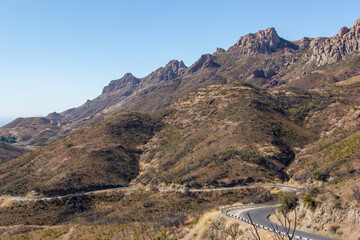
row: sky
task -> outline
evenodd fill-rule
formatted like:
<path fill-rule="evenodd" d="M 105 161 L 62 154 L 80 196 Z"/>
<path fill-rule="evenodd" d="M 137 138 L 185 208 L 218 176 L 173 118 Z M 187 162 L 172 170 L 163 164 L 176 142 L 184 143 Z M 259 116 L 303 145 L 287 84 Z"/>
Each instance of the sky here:
<path fill-rule="evenodd" d="M 159 0 L 50 0 L 0 0 L 0 103 L 0 126 L 18 117 L 45 116 L 52 111 L 61 112 L 72 107 L 76 107 L 101 94 L 102 88 L 112 80 L 120 78 L 127 72 L 131 72 L 137 77 L 143 77 L 174 59 L 183 60 L 188 67 L 197 60 L 202 54 L 214 52 L 217 47 L 228 48 L 236 42 L 241 36 L 274 26 L 280 37 L 290 40 L 297 40 L 303 37 L 330 37 L 335 35 L 342 26 L 351 27 L 356 19 L 360 18 L 360 0 L 325 1 L 307 0 L 300 1 L 236 0 L 185 0 L 181 1 Z"/>

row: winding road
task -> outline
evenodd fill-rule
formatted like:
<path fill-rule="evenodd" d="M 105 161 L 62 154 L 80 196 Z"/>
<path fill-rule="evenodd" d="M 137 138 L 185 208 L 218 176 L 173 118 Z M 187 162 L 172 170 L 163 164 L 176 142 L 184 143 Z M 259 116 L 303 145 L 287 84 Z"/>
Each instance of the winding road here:
<path fill-rule="evenodd" d="M 283 233 L 290 232 L 288 233 L 293 233 L 293 230 L 288 231 L 282 226 L 272 222 L 269 220 L 269 216 L 274 213 L 276 208 L 276 204 L 268 204 L 271 206 L 260 207 L 256 207 L 256 205 L 243 205 L 236 209 L 236 206 L 228 208 L 223 209 L 222 212 L 226 214 L 227 216 L 235 218 L 246 222 L 254 225 L 259 228 L 263 228 L 264 229 L 272 232 L 277 231 Z M 315 234 L 306 232 L 299 230 L 295 230 L 294 235 L 294 239 L 315 240 L 338 240 L 336 239 L 325 236 Z"/>
<path fill-rule="evenodd" d="M 231 190 L 244 189 L 260 187 L 277 187 L 283 190 L 288 191 L 298 191 L 302 189 L 300 188 L 291 186 L 276 184 L 261 184 L 257 185 L 239 186 L 233 187 L 211 188 L 193 189 L 189 189 L 190 192 L 203 192 L 218 191 Z M 115 188 L 110 188 L 106 189 L 96 190 L 85 192 L 80 192 L 77 194 L 85 194 L 85 195 L 104 192 L 118 191 L 121 190 L 125 191 L 144 190 L 153 190 L 155 189 L 159 191 L 168 192 L 185 192 L 185 189 L 178 189 L 150 187 L 119 187 Z M 18 201 L 30 201 L 49 200 L 53 199 L 62 198 L 72 194 L 67 194 L 67 195 L 48 197 L 36 197 L 30 198 L 32 197 L 10 196 L 6 195 L 4 196 L 0 196 L 0 199 L 8 199 Z"/>
<path fill-rule="evenodd" d="M 268 218 L 274 211 L 276 203 L 266 204 L 266 206 L 256 204 L 233 206 L 221 209 L 223 213 L 230 217 L 236 218 L 249 223 L 253 222 L 256 226 L 272 232 L 276 230 L 284 232 L 281 226 L 271 222 Z M 258 185 L 254 185 L 230 187 L 214 188 L 191 189 L 187 190 L 183 189 L 178 189 L 150 187 L 121 187 L 104 189 L 85 192 L 81 192 L 78 194 L 85 194 L 85 195 L 97 193 L 116 191 L 152 190 L 156 190 L 166 192 L 183 192 L 187 191 L 194 192 L 204 192 L 217 191 L 232 190 L 253 188 L 262 187 L 277 187 L 285 191 L 299 191 L 301 188 L 285 185 L 275 184 L 260 184 Z M 314 240 L 338 240 L 333 238 L 305 232 L 296 229 L 295 234 L 295 239 Z M 63 198 L 71 194 L 66 195 L 47 197 L 40 197 L 36 198 L 15 196 L 0 196 L 0 199 L 7 199 L 17 201 L 33 201 L 48 200 L 60 198 Z M 250 214 L 251 219 L 248 218 Z"/>

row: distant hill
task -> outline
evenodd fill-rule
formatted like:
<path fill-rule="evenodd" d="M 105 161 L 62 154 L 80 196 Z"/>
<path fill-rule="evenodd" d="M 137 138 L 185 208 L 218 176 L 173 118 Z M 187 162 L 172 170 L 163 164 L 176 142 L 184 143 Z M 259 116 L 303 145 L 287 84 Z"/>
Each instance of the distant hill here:
<path fill-rule="evenodd" d="M 141 152 L 138 147 L 148 141 L 152 136 L 161 126 L 161 121 L 157 119 L 158 117 L 140 113 L 124 113 L 115 116 L 100 124 L 96 124 L 55 142 L 35 151 L 31 152 L 0 166 L 0 193 L 23 194 L 33 190 L 48 195 L 71 193 L 93 189 L 100 189 L 112 186 L 128 186 L 130 181 L 137 176 L 139 169 L 139 164 L 138 159 Z"/>

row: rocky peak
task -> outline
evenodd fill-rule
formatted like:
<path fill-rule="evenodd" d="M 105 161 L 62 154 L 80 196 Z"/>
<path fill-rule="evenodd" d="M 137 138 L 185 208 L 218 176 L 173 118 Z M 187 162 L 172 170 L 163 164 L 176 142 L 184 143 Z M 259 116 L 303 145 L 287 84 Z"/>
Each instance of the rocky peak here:
<path fill-rule="evenodd" d="M 136 85 L 141 81 L 138 79 L 130 73 L 126 73 L 123 77 L 117 80 L 115 80 L 111 81 L 109 85 L 105 87 L 104 88 L 102 93 L 104 94 L 105 93 L 114 92 L 118 90 L 126 87 L 130 87 L 130 88 Z"/>
<path fill-rule="evenodd" d="M 170 62 L 163 67 L 160 68 L 155 71 L 145 78 L 142 85 L 155 84 L 161 81 L 168 81 L 176 78 L 181 75 L 185 72 L 187 67 L 185 65 L 183 61 L 173 60 L 170 61 Z"/>
<path fill-rule="evenodd" d="M 222 48 L 217 48 L 216 51 L 211 55 L 216 56 L 226 51 Z"/>
<path fill-rule="evenodd" d="M 167 70 L 169 70 L 175 74 L 176 75 L 178 75 L 181 70 L 186 68 L 186 67 L 183 61 L 180 61 L 180 62 L 177 60 L 172 60 L 162 69 Z"/>
<path fill-rule="evenodd" d="M 262 30 L 254 34 L 249 34 L 240 38 L 235 45 L 230 48 L 235 48 L 243 54 L 247 54 L 266 53 L 273 52 L 278 46 L 281 40 L 278 35 L 275 29 L 273 28 L 269 28 L 265 30 Z"/>
<path fill-rule="evenodd" d="M 339 31 L 338 35 L 339 37 L 343 37 L 345 34 L 349 32 L 349 29 L 346 27 L 342 27 Z"/>
<path fill-rule="evenodd" d="M 308 37 L 305 37 L 301 39 L 300 42 L 300 49 L 304 49 L 308 47 L 309 46 L 311 41 Z"/>
<path fill-rule="evenodd" d="M 331 64 L 347 58 L 348 55 L 354 52 L 360 51 L 360 19 L 358 19 L 351 28 L 343 27 L 340 29 L 338 34 L 331 38 L 317 38 L 311 41 L 310 47 L 313 52 L 311 59 L 318 65 Z"/>
<path fill-rule="evenodd" d="M 54 121 L 58 121 L 62 120 L 63 117 L 58 113 L 56 112 L 52 112 L 54 113 L 49 113 L 46 117 L 46 118 Z"/>
<path fill-rule="evenodd" d="M 212 68 L 216 68 L 221 66 L 215 62 L 214 59 L 213 55 L 207 54 L 205 54 L 201 56 L 199 60 L 198 60 L 192 65 L 187 69 L 187 73 L 193 73 L 201 69 Z"/>

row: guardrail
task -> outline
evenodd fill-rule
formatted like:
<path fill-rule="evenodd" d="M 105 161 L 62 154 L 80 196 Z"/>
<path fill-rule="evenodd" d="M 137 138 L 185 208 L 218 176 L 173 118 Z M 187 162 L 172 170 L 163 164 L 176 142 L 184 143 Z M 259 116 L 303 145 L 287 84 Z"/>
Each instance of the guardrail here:
<path fill-rule="evenodd" d="M 265 203 L 261 204 L 252 204 L 238 205 L 226 207 L 221 209 L 221 212 L 227 216 L 237 219 L 238 219 L 254 226 L 258 228 L 262 228 L 263 229 L 274 233 L 279 234 L 286 236 L 288 235 L 287 233 L 280 231 L 276 229 L 258 224 L 255 223 L 250 220 L 240 216 L 230 213 L 229 212 L 236 209 L 256 207 L 260 207 L 275 206 L 279 204 L 277 203 Z M 296 238 L 294 239 L 307 240 L 314 240 L 312 239 L 295 235 L 294 236 L 290 234 L 289 236 L 292 237 Z"/>

